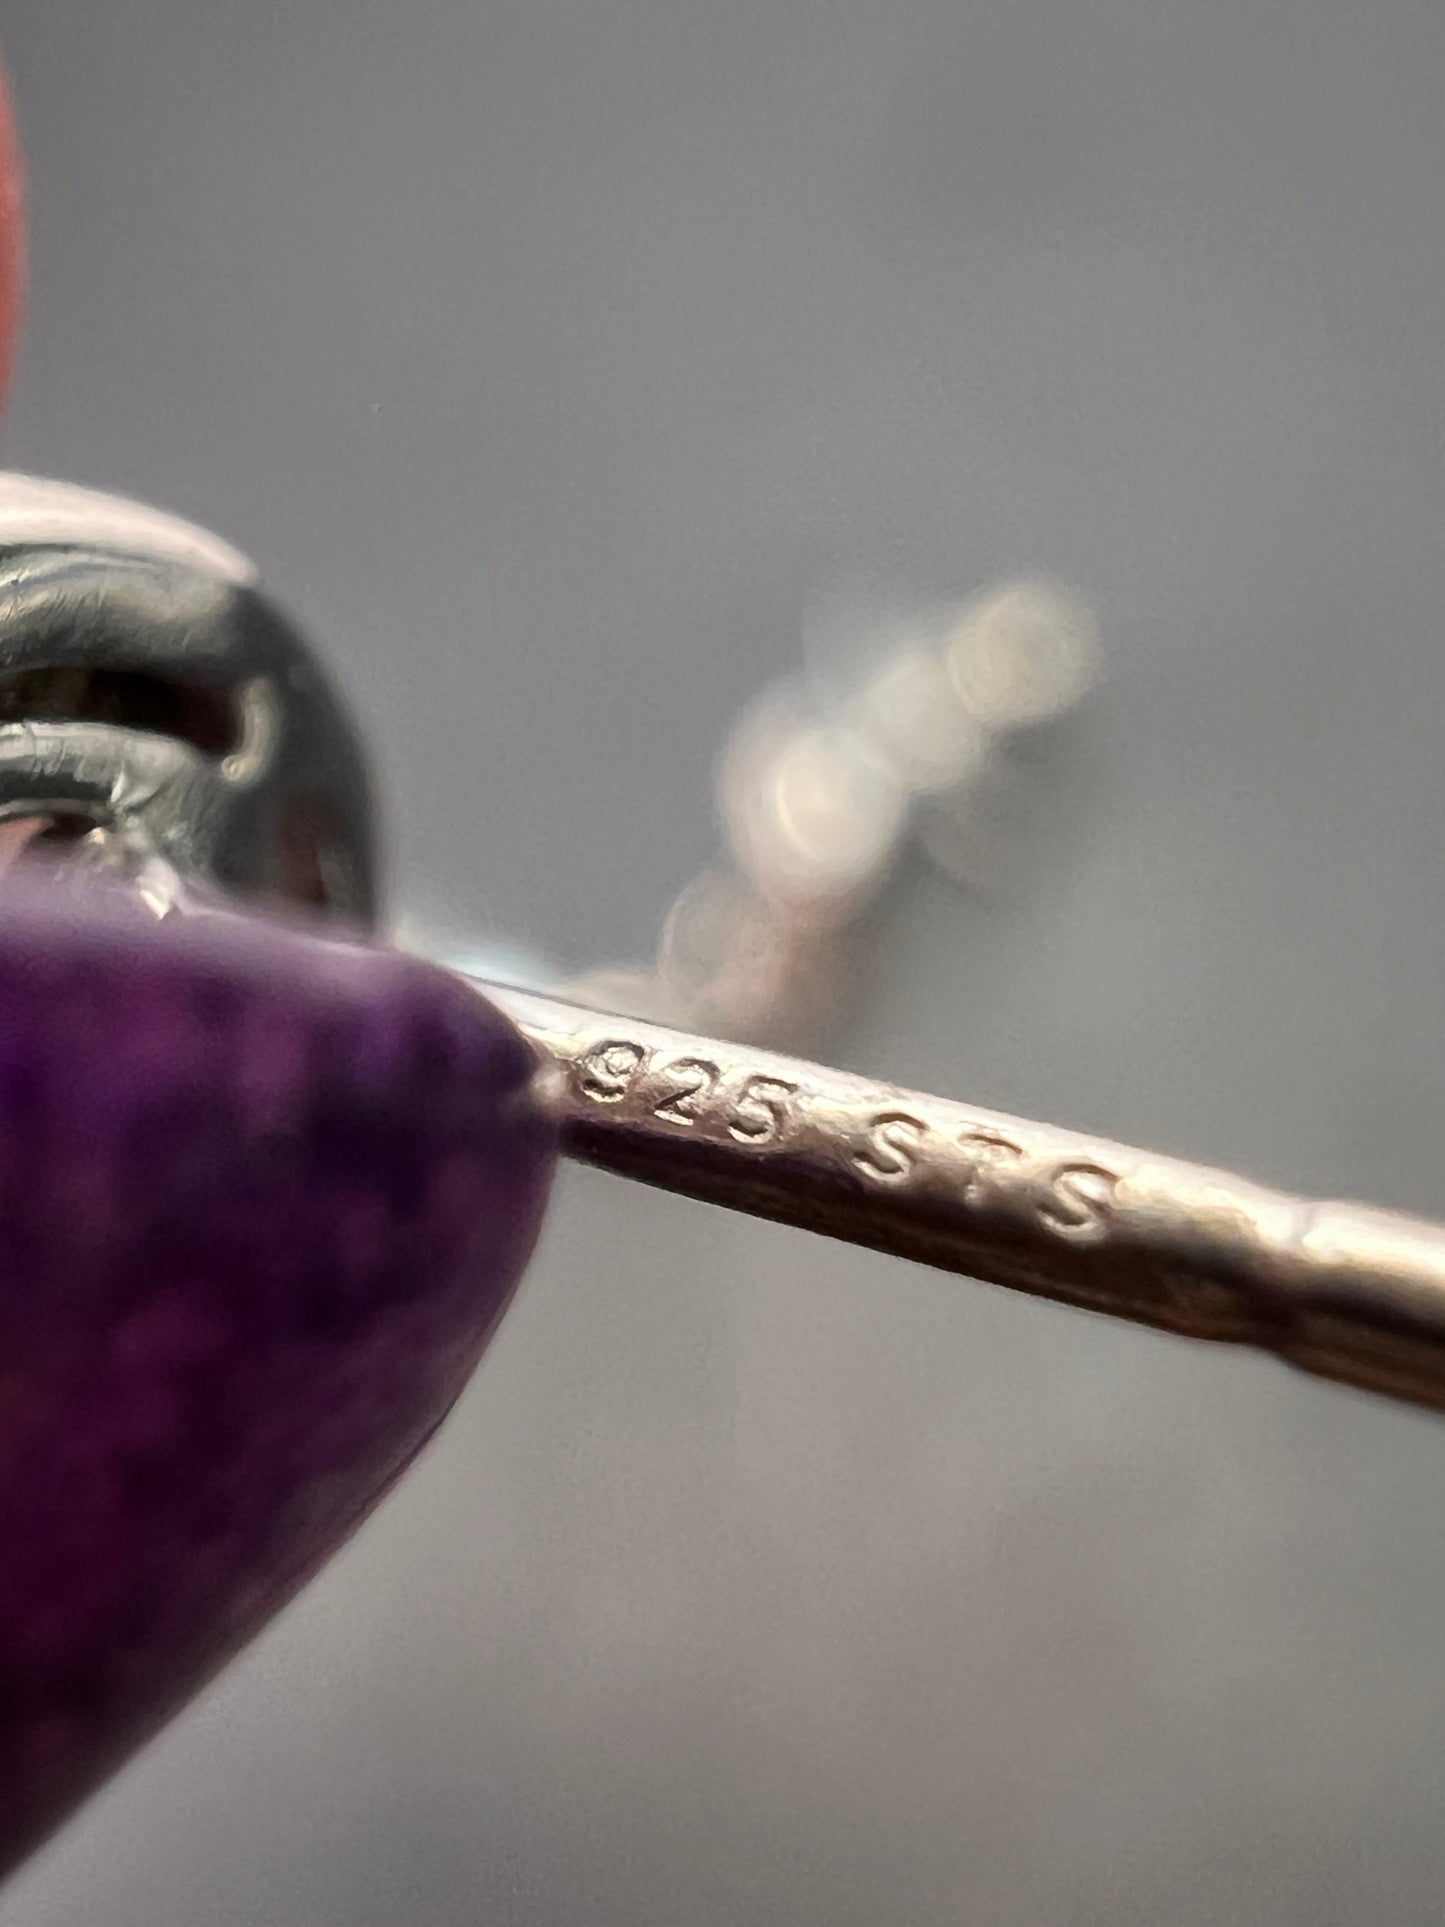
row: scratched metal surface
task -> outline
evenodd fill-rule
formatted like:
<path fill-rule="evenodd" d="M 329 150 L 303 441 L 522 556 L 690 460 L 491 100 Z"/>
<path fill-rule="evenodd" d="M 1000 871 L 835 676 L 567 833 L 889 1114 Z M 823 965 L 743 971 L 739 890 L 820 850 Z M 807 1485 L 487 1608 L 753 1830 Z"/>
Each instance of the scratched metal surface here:
<path fill-rule="evenodd" d="M 1444 15 L 1394 3 L 846 0 L 828 9 L 637 0 L 239 8 L 217 0 L 47 0 L 4 23 L 35 170 L 36 299 L 6 445 L 10 461 L 160 500 L 236 539 L 326 642 L 384 747 L 399 902 L 587 964 L 645 946 L 670 895 L 712 847 L 707 767 L 724 720 L 791 657 L 809 598 L 860 569 L 947 592 L 1039 566 L 1094 599 L 1110 655 L 1055 860 L 987 910 L 920 872 L 897 893 L 877 977 L 838 1057 L 897 1080 L 1243 1169 L 1287 1188 L 1439 1212 L 1444 1126 L 1440 511 Z M 1440 1424 L 1287 1375 L 578 1173 L 566 1182 L 529 1287 L 449 1433 L 349 1552 L 6 1896 L 13 1927 L 628 1922 L 1427 1922 L 1445 1882 Z"/>

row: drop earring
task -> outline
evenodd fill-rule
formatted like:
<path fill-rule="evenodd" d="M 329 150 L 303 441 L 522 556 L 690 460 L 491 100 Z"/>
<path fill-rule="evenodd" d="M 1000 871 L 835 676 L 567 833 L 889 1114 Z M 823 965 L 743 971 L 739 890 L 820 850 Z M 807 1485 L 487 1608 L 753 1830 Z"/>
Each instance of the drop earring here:
<path fill-rule="evenodd" d="M 0 826 L 10 861 L 0 925 L 0 1367 L 0 1860 L 13 1863 L 270 1616 L 371 1507 L 439 1424 L 491 1335 L 526 1263 L 545 1203 L 555 1150 L 634 1179 L 1032 1293 L 1188 1335 L 1260 1345 L 1315 1373 L 1445 1408 L 1445 1227 L 1361 1207 L 1311 1203 L 1163 1157 L 515 987 L 477 982 L 377 943 L 371 821 L 361 745 L 328 681 L 234 551 L 192 527 L 121 501 L 16 477 L 0 482 Z"/>

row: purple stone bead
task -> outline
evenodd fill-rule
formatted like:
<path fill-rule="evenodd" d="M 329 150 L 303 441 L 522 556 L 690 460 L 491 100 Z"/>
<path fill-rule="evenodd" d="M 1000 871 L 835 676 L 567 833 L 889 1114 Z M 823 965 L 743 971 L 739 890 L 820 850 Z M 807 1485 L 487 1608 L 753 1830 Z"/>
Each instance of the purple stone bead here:
<path fill-rule="evenodd" d="M 503 1312 L 533 1246 L 551 1177 L 553 1137 L 529 1097 L 530 1054 L 507 1022 L 466 986 L 417 960 L 225 917 L 157 923 L 131 906 L 73 892 L 7 895 L 0 916 L 0 1867 L 11 1865 L 274 1613 L 352 1529 L 424 1444 L 457 1396 Z"/>

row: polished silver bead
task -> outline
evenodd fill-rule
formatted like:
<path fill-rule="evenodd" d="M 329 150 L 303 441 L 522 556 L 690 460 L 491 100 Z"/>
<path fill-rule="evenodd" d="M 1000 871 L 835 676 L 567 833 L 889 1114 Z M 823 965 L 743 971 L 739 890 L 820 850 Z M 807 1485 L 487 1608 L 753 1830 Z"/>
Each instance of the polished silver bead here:
<path fill-rule="evenodd" d="M 356 731 L 326 673 L 291 624 L 259 588 L 252 565 L 222 541 L 179 520 L 123 500 L 31 477 L 0 475 L 0 818 L 14 849 L 35 826 L 65 832 L 141 862 L 159 862 L 188 883 L 256 900 L 316 907 L 369 925 L 376 913 L 374 835 L 367 769 Z"/>

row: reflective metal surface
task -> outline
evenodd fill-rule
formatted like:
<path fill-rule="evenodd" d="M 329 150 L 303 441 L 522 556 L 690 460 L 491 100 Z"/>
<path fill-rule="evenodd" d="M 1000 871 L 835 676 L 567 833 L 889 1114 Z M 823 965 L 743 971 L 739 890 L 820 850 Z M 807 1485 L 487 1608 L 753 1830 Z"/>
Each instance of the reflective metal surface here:
<path fill-rule="evenodd" d="M 0 822 L 53 814 L 110 838 L 134 836 L 183 875 L 254 902 L 315 906 L 354 921 L 370 922 L 377 904 L 368 772 L 350 717 L 306 643 L 257 587 L 249 564 L 219 538 L 138 504 L 24 476 L 0 476 Z"/>
<path fill-rule="evenodd" d="M 486 990 L 534 1044 L 570 1155 L 626 1177 L 939 1267 L 1188 1336 L 1257 1345 L 1308 1371 L 1445 1410 L 1445 1226 L 1361 1206 L 1293 1198 L 1219 1171 L 778 1056 L 489 985 Z"/>

